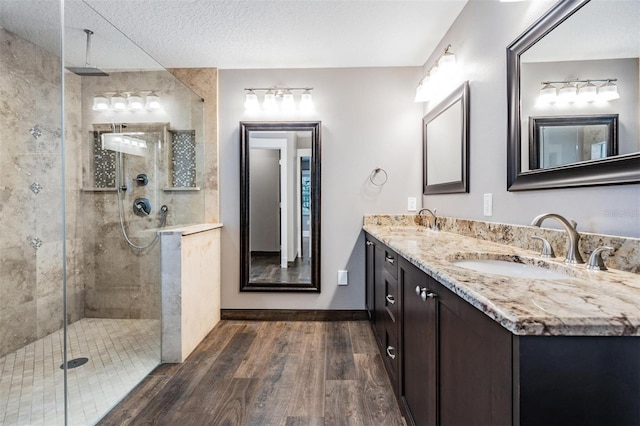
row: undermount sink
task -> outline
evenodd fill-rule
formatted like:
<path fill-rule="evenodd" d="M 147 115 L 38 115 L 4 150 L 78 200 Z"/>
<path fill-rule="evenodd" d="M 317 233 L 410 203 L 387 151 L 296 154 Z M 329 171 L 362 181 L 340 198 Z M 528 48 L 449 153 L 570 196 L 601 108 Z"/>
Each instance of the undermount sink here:
<path fill-rule="evenodd" d="M 571 278 L 571 276 L 561 272 L 549 269 L 545 267 L 524 263 L 517 262 L 516 259 L 457 259 L 449 261 L 454 265 L 479 272 L 489 274 L 531 279 L 564 279 Z"/>

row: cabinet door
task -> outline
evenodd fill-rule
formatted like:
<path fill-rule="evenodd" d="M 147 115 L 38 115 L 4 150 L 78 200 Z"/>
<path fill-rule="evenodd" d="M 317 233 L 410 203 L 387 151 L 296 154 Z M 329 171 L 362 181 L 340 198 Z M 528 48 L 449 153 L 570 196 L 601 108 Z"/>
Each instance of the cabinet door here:
<path fill-rule="evenodd" d="M 401 317 L 402 330 L 401 357 L 401 373 L 400 396 L 405 412 L 408 423 L 416 425 L 435 425 L 437 421 L 436 403 L 437 375 L 436 355 L 437 305 L 436 300 L 431 295 L 431 280 L 426 274 L 404 260 L 400 264 L 399 275 L 402 302 Z"/>
<path fill-rule="evenodd" d="M 438 406 L 439 421 L 441 425 L 504 425 L 512 423 L 512 334 L 474 307 L 438 283 L 434 283 L 434 291 L 437 295 L 439 332 L 438 337 L 439 397 Z"/>
<path fill-rule="evenodd" d="M 375 324 L 375 304 L 374 300 L 375 288 L 375 242 L 368 238 L 365 238 L 366 256 L 366 272 L 365 303 L 368 316 L 371 322 Z"/>

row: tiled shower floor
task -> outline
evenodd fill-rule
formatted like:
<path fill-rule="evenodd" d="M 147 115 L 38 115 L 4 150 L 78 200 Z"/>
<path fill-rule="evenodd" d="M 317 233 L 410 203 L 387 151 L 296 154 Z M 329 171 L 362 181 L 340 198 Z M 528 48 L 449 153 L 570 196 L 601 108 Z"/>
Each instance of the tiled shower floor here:
<path fill-rule="evenodd" d="M 85 318 L 70 325 L 68 329 L 69 341 L 69 360 L 80 357 L 90 358 L 87 364 L 68 370 L 69 425 L 90 425 L 96 423 L 105 414 L 155 367 L 160 363 L 160 325 L 158 320 L 101 319 Z M 62 362 L 63 333 L 59 330 L 0 359 L 0 425 L 64 425 L 63 370 L 59 368 Z"/>

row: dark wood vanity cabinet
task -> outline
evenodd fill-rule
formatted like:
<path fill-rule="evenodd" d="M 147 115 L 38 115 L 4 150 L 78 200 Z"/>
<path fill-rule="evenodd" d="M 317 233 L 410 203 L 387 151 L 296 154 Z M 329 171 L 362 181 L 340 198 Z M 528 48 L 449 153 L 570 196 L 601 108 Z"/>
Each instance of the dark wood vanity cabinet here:
<path fill-rule="evenodd" d="M 367 253 L 366 257 L 367 309 L 370 313 L 372 323 L 379 348 L 384 361 L 385 367 L 391 380 L 394 391 L 397 395 L 398 384 L 399 356 L 398 321 L 399 306 L 397 273 L 397 266 L 398 258 L 396 253 L 375 239 L 367 235 L 366 241 Z M 373 302 L 373 306 L 368 305 Z"/>
<path fill-rule="evenodd" d="M 372 324 L 384 362 L 407 423 L 413 425 L 584 425 L 640 424 L 640 338 L 635 336 L 516 336 L 376 239 L 367 235 L 372 244 L 367 246 L 367 296 L 373 290 Z"/>
<path fill-rule="evenodd" d="M 410 263 L 401 258 L 399 265 L 399 279 L 402 296 L 400 386 L 400 402 L 409 424 L 422 425 L 498 425 L 510 424 L 512 419 L 511 404 L 511 334 L 506 330 Z"/>

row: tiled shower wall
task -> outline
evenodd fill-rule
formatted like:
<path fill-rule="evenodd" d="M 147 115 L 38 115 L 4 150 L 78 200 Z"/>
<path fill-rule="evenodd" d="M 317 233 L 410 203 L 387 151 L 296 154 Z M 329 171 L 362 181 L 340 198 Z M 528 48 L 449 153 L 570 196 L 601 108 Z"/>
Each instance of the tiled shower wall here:
<path fill-rule="evenodd" d="M 62 311 L 62 171 L 60 110 L 61 98 L 60 59 L 37 46 L 0 28 L 0 167 L 2 179 L 0 183 L 0 356 L 15 350 L 62 327 L 63 322 Z M 71 323 L 83 317 L 85 268 L 77 216 L 79 169 L 73 165 L 79 164 L 78 137 L 80 126 L 80 79 L 72 75 L 67 82 L 65 117 L 67 124 L 66 154 L 72 166 L 67 168 L 67 261 L 68 319 Z"/>

